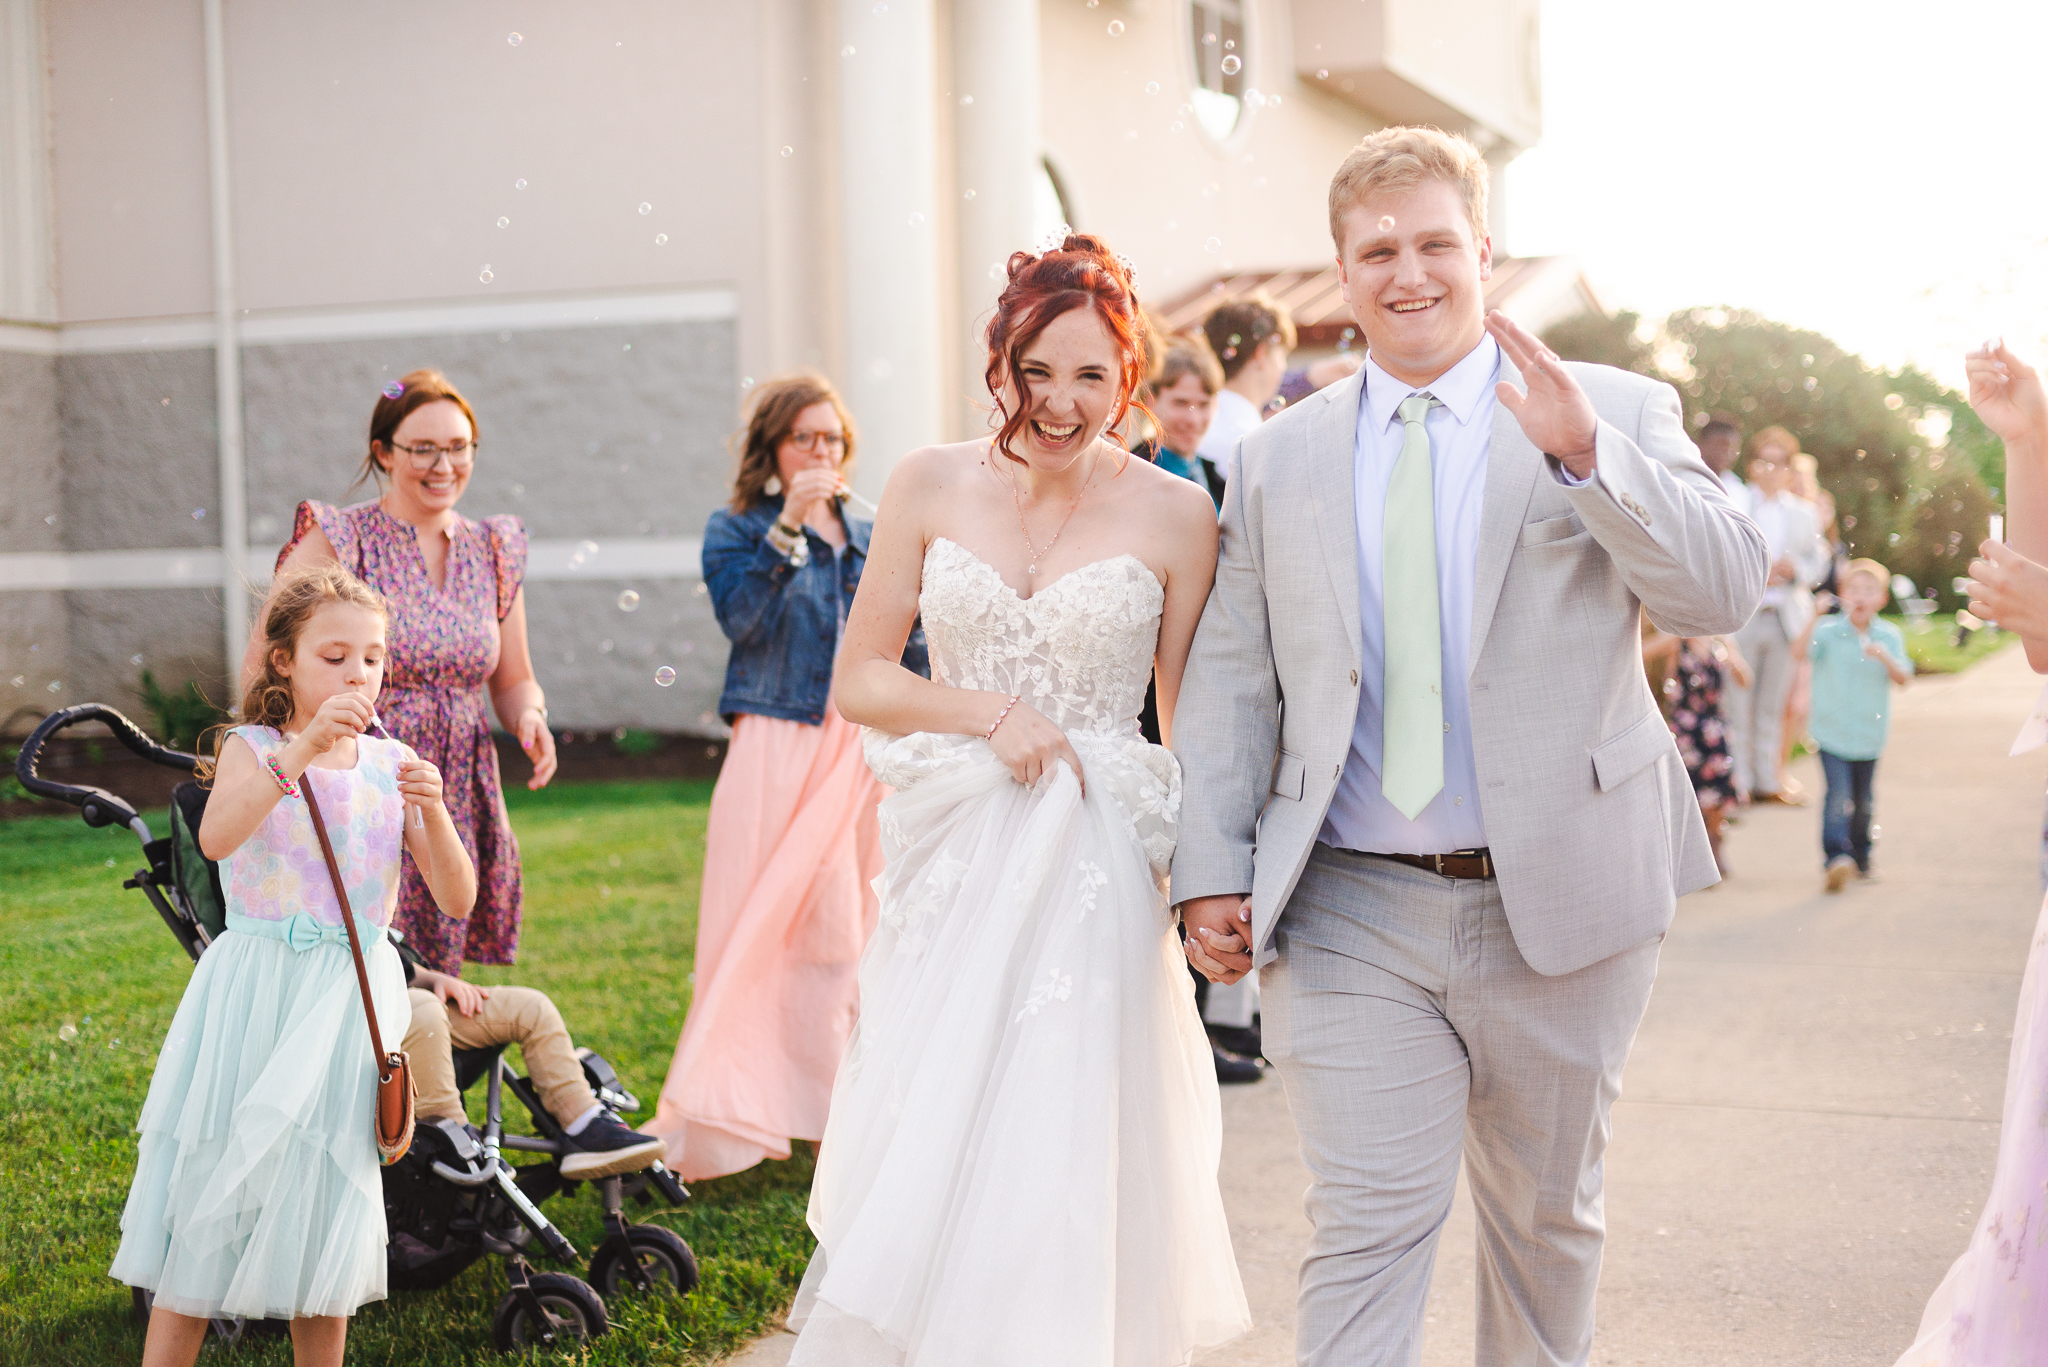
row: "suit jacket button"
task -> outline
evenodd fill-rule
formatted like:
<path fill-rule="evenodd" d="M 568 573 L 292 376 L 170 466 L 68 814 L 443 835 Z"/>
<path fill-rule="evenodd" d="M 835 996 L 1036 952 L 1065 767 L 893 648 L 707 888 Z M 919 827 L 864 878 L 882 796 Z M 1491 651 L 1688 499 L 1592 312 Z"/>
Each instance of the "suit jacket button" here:
<path fill-rule="evenodd" d="M 1341 781 L 1342 766 L 1340 765 L 1335 770 L 1333 774 L 1333 781 Z"/>
<path fill-rule="evenodd" d="M 1354 686 L 1358 685 L 1360 676 L 1358 670 L 1354 669 L 1350 671 L 1350 683 Z"/>

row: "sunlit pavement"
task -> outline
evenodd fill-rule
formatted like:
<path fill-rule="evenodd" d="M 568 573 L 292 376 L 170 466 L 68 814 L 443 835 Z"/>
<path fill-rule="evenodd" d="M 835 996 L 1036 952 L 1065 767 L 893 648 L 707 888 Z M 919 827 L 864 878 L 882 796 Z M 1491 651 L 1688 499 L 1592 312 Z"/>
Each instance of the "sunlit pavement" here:
<path fill-rule="evenodd" d="M 1795 768 L 1815 805 L 1751 810 L 1729 835 L 1734 877 L 1681 903 L 1615 1114 L 1607 1168 L 1608 1236 L 1594 1364 L 1889 1366 L 1912 1337 L 1923 1301 L 1966 1242 L 1994 1160 L 2012 1013 L 2040 898 L 2039 846 L 2048 751 L 2010 760 L 2005 753 L 2040 684 L 2012 649 L 1958 678 L 1919 680 L 1897 698 L 1892 744 L 1878 771 L 1879 880 L 1831 897 L 1821 892 L 1817 761 Z M 1280 1367 L 1291 1363 L 1294 1272 L 1307 1235 L 1300 1199 L 1306 1183 L 1278 1078 L 1225 1090 L 1226 1200 L 1257 1328 L 1245 1339 L 1199 1358 L 1204 1367 Z M 1423 1359 L 1427 1367 L 1473 1364 L 1473 1219 L 1462 1190 L 1440 1249 Z M 753 1367 L 784 1363 L 791 1338 L 776 1334 L 737 1360 Z"/>

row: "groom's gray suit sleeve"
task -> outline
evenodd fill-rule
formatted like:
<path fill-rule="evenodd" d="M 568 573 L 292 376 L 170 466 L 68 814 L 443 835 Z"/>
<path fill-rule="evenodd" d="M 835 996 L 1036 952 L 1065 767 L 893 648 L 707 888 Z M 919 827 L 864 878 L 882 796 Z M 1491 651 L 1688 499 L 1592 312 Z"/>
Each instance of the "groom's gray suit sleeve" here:
<path fill-rule="evenodd" d="M 1597 426 L 1595 476 L 1582 485 L 1560 478 L 1574 508 L 1659 628 L 1680 636 L 1709 636 L 1738 631 L 1753 613 L 1764 587 L 1758 573 L 1763 546 L 1761 534 L 1746 517 L 1728 517 L 1734 506 L 1685 433 L 1678 393 L 1667 384 L 1635 382 L 1642 392 L 1634 439 L 1604 417 Z M 1575 365 L 1571 368 L 1602 410 L 1612 411 L 1611 393 L 1627 380 L 1605 367 Z M 1561 474 L 1556 458 L 1545 457 L 1553 476 Z"/>
<path fill-rule="evenodd" d="M 1280 693 L 1272 649 L 1260 554 L 1247 533 L 1246 479 L 1234 476 L 1227 484 L 1221 516 L 1219 555 L 1215 581 L 1189 656 L 1173 728 L 1174 747 L 1186 774 L 1204 781 L 1203 800 L 1185 807 L 1172 872 L 1171 896 L 1176 904 L 1198 897 L 1248 893 L 1252 890 L 1256 825 L 1278 752 Z M 1242 450 L 1233 453 L 1232 469 L 1242 471 Z M 1215 782 L 1222 775 L 1238 776 L 1237 781 Z"/>

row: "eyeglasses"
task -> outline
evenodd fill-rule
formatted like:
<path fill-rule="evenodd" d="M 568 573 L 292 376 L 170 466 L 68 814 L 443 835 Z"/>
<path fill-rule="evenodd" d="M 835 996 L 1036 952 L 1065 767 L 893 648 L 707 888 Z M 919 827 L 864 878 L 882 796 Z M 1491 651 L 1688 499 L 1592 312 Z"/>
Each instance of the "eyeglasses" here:
<path fill-rule="evenodd" d="M 473 465 L 476 450 L 480 443 L 472 440 L 463 440 L 447 445 L 391 443 L 391 449 L 406 454 L 411 469 L 416 473 L 427 473 L 434 469 L 445 456 L 451 469 L 456 471 L 467 470 Z"/>
<path fill-rule="evenodd" d="M 802 452 L 811 453 L 821 449 L 833 453 L 843 452 L 846 447 L 846 437 L 842 431 L 791 431 L 784 440 Z"/>

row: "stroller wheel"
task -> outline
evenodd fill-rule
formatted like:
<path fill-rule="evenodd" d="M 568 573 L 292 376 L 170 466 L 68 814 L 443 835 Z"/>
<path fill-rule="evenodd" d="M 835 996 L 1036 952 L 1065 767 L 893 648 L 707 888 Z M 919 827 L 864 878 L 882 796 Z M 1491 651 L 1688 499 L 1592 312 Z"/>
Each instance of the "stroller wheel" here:
<path fill-rule="evenodd" d="M 698 1284 L 699 1272 L 693 1252 L 681 1237 L 661 1226 L 641 1224 L 627 1227 L 631 1255 L 637 1255 L 638 1264 L 649 1283 L 648 1290 L 657 1294 L 685 1296 Z M 627 1248 L 616 1235 L 601 1245 L 591 1261 L 590 1282 L 605 1297 L 635 1294 L 642 1289 L 634 1275 Z"/>
<path fill-rule="evenodd" d="M 558 1273 L 545 1273 L 532 1276 L 528 1287 L 539 1303 L 545 1319 L 529 1314 L 529 1307 L 517 1292 L 508 1293 L 500 1302 L 493 1323 L 493 1339 L 503 1352 L 519 1352 L 538 1346 L 553 1347 L 595 1339 L 608 1331 L 608 1317 L 603 1300 L 589 1285 L 574 1276 Z"/>

